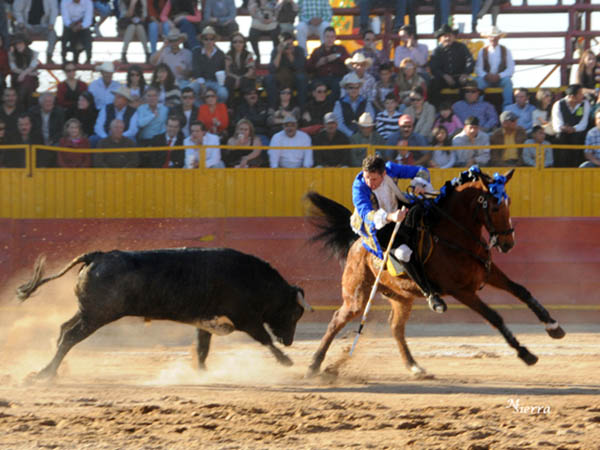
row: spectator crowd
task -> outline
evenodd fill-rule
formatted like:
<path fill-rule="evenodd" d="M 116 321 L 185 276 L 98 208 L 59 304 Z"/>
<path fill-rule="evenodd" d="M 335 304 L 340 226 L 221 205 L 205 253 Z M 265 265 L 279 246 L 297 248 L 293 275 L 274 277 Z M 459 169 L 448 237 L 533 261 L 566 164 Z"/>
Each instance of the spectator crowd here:
<path fill-rule="evenodd" d="M 240 33 L 233 0 L 98 0 L 51 0 L 13 0 L 11 26 L 0 18 L 0 145 L 50 145 L 65 148 L 99 150 L 93 153 L 37 151 L 36 162 L 39 167 L 115 167 L 192 168 L 200 166 L 198 146 L 206 147 L 205 167 L 359 167 L 368 146 L 394 146 L 378 151 L 385 159 L 430 167 L 501 166 L 535 166 L 537 145 L 600 145 L 600 68 L 596 55 L 588 50 L 582 54 L 574 82 L 561 97 L 544 88 L 533 93 L 512 84 L 515 65 L 510 49 L 501 43 L 504 33 L 495 26 L 479 34 L 487 41 L 475 56 L 457 37 L 458 31 L 449 26 L 444 1 L 435 2 L 437 47 L 430 49 L 416 38 L 413 1 L 385 2 L 396 14 L 394 25 L 398 44 L 391 57 L 377 48 L 377 35 L 369 29 L 368 14 L 383 2 L 360 0 L 362 47 L 349 54 L 344 45 L 338 43 L 329 0 L 250 0 L 244 3 L 251 18 L 248 37 Z M 88 84 L 78 78 L 80 54 L 91 64 L 94 37 L 100 37 L 99 26 L 114 13 L 122 44 L 120 63 L 128 65 L 125 83 L 114 81 L 115 62 L 106 61 L 96 67 L 98 77 Z M 64 23 L 60 43 L 64 78 L 53 92 L 38 92 L 39 54 L 31 48 L 31 36 L 47 40 L 46 63 L 51 63 L 59 38 L 53 27 L 59 12 Z M 600 150 L 547 149 L 543 155 L 546 167 L 600 167 Z M 26 153 L 21 149 L 0 149 L 0 167 L 24 167 Z M 145 52 L 146 64 L 128 64 L 128 50 L 132 39 L 138 38 Z M 270 59 L 261 65 L 258 43 L 263 38 L 273 43 Z M 102 149 L 160 147 L 161 151 L 106 152 Z M 309 54 L 306 40 L 318 37 L 322 43 Z M 473 31 L 484 2 L 474 2 Z M 488 87 L 500 88 L 497 102 L 484 93 Z M 456 150 L 419 151 L 418 147 L 451 147 Z M 225 53 L 215 44 L 219 40 L 229 40 L 229 49 Z M 312 150 L 310 146 L 338 146 L 336 150 Z M 404 25 L 404 14 L 408 14 L 410 24 Z M 253 148 L 262 145 L 272 147 L 268 150 Z"/>

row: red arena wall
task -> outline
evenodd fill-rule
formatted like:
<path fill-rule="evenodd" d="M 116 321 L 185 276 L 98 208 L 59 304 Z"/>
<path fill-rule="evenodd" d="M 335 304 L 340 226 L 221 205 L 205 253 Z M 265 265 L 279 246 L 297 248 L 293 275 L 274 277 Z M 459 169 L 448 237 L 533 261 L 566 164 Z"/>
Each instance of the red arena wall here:
<path fill-rule="evenodd" d="M 328 320 L 332 312 L 340 303 L 340 281 L 342 269 L 339 263 L 322 251 L 319 245 L 307 242 L 313 230 L 303 218 L 218 218 L 210 219 L 0 219 L 0 280 L 3 286 L 3 304 L 18 284 L 28 277 L 31 266 L 40 252 L 47 255 L 49 273 L 79 254 L 94 250 L 129 249 L 145 249 L 169 247 L 230 247 L 259 256 L 270 262 L 289 281 L 304 287 L 309 301 L 318 310 L 309 320 Z M 548 307 L 560 321 L 597 322 L 600 317 L 600 218 L 512 218 L 516 231 L 516 247 L 508 254 L 494 253 L 494 260 L 513 280 L 526 286 L 541 303 Z M 480 296 L 499 310 L 506 319 L 515 322 L 536 322 L 536 317 L 508 293 L 485 287 Z M 454 301 L 450 302 L 450 311 L 444 315 L 431 314 L 425 307 L 425 301 L 416 301 L 412 320 L 444 322 L 449 320 L 480 321 L 479 317 Z M 386 302 L 380 298 L 375 304 L 375 311 L 386 311 Z"/>

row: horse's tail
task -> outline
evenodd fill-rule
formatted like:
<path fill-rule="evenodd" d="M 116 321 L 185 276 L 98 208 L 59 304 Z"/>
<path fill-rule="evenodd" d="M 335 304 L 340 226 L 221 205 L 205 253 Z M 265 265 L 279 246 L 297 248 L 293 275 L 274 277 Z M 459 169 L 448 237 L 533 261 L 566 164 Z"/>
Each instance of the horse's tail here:
<path fill-rule="evenodd" d="M 309 222 L 320 231 L 310 238 L 310 242 L 323 241 L 325 247 L 331 251 L 335 257 L 341 260 L 345 260 L 351 245 L 358 239 L 358 235 L 351 228 L 350 223 L 351 211 L 342 205 L 313 191 L 309 191 L 304 197 L 310 202 L 309 215 Z"/>
<path fill-rule="evenodd" d="M 17 288 L 16 293 L 19 300 L 23 301 L 27 299 L 39 286 L 62 276 L 74 266 L 80 263 L 85 263 L 86 265 L 92 262 L 95 257 L 102 252 L 93 252 L 81 255 L 72 260 L 72 261 L 57 274 L 42 279 L 44 272 L 44 267 L 46 259 L 43 254 L 38 257 L 34 266 L 33 275 L 30 280 Z"/>

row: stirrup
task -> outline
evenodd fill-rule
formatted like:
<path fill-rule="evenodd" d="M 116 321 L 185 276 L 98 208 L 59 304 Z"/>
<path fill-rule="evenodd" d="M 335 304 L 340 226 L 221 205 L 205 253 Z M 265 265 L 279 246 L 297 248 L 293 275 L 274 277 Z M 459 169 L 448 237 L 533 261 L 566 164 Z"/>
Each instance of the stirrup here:
<path fill-rule="evenodd" d="M 447 306 L 445 302 L 438 296 L 436 294 L 432 294 L 426 298 L 430 309 L 434 312 L 439 313 L 443 313 L 447 310 Z"/>

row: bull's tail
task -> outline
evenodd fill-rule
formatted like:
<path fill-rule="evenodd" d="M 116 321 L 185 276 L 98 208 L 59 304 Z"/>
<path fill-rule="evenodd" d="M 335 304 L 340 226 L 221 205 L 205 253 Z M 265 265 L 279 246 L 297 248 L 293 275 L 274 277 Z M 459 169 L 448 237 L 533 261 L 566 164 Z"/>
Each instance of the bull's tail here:
<path fill-rule="evenodd" d="M 44 267 L 46 259 L 44 255 L 39 256 L 35 264 L 32 279 L 17 288 L 16 293 L 19 300 L 24 301 L 41 285 L 58 278 L 62 276 L 74 266 L 81 263 L 89 264 L 100 252 L 91 252 L 77 257 L 58 273 L 54 275 L 44 278 L 42 278 L 44 273 Z"/>
<path fill-rule="evenodd" d="M 345 260 L 351 245 L 357 240 L 358 236 L 352 229 L 350 223 L 351 211 L 344 206 L 336 202 L 313 191 L 309 191 L 305 197 L 310 203 L 309 214 L 311 224 L 317 228 L 319 232 L 310 238 L 311 242 L 323 241 L 325 247 L 331 251 L 339 260 Z"/>

